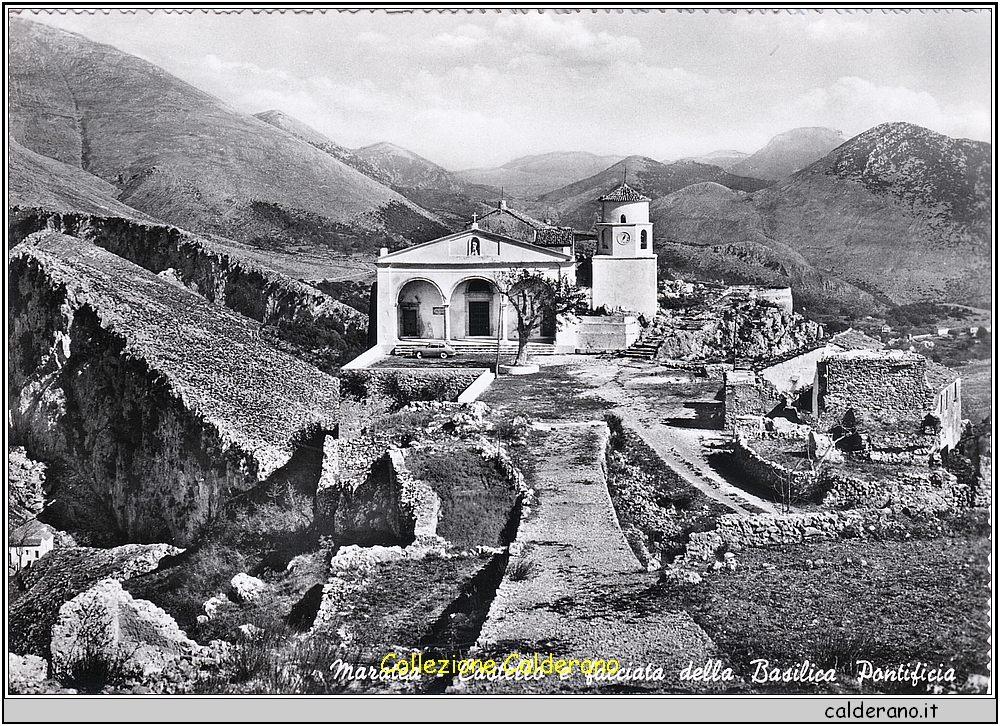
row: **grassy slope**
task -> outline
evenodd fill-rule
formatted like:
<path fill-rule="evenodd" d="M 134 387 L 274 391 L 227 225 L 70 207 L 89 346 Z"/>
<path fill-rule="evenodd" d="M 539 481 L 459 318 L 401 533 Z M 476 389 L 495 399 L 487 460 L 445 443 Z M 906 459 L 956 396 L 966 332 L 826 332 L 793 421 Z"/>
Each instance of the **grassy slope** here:
<path fill-rule="evenodd" d="M 959 686 L 970 673 L 989 673 L 989 540 L 980 537 L 889 542 L 850 540 L 745 550 L 736 555 L 741 567 L 734 573 L 715 573 L 698 585 L 672 585 L 662 589 L 663 606 L 687 609 L 744 674 L 754 670 L 749 661 L 762 657 L 785 669 L 806 659 L 824 668 L 836 667 L 839 675 L 854 675 L 856 659 L 863 658 L 885 668 L 916 661 L 956 668 Z M 758 687 L 762 692 L 790 692 L 789 683 Z M 805 560 L 823 560 L 823 564 L 810 569 Z M 925 692 L 923 686 L 901 692 Z"/>
<path fill-rule="evenodd" d="M 111 184 L 76 167 L 34 152 L 11 140 L 9 144 L 8 185 L 10 192 L 7 204 L 27 208 L 42 208 L 55 211 L 76 211 L 148 221 L 153 221 L 150 217 L 118 200 L 119 190 Z"/>

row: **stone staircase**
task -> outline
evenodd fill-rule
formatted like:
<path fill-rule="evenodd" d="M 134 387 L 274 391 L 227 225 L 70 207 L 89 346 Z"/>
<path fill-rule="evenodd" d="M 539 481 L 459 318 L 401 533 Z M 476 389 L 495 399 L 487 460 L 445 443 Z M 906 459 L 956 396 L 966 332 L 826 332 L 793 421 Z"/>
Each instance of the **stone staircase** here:
<path fill-rule="evenodd" d="M 662 338 L 656 339 L 641 339 L 623 352 L 624 357 L 635 360 L 650 360 L 654 358 L 662 342 Z"/>
<path fill-rule="evenodd" d="M 497 344 L 495 339 L 464 339 L 449 341 L 449 345 L 453 347 L 460 356 L 474 355 L 479 356 L 496 355 Z M 532 341 L 528 343 L 527 349 L 529 356 L 546 355 L 553 355 L 556 351 L 553 343 Z M 430 341 L 424 340 L 410 339 L 397 345 L 393 351 L 395 355 L 409 355 L 417 345 L 421 345 Z M 516 354 L 518 347 L 517 341 L 506 340 L 501 342 L 501 355 L 512 356 Z"/>

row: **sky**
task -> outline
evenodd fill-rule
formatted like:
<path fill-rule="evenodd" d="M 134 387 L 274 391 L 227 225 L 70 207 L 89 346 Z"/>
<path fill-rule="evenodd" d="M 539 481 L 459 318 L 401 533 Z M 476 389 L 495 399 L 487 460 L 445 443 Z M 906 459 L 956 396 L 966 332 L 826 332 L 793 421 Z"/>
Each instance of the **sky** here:
<path fill-rule="evenodd" d="M 777 134 L 802 126 L 832 127 L 850 137 L 885 121 L 908 121 L 953 137 L 992 140 L 992 11 L 969 12 L 757 11 L 546 11 L 344 12 L 166 12 L 161 10 L 53 14 L 24 12 L 21 16 L 75 32 L 143 58 L 244 112 L 280 109 L 350 149 L 387 140 L 452 170 L 497 166 L 520 156 L 558 151 L 585 151 L 605 155 L 642 155 L 665 161 L 727 149 L 753 153 Z"/>

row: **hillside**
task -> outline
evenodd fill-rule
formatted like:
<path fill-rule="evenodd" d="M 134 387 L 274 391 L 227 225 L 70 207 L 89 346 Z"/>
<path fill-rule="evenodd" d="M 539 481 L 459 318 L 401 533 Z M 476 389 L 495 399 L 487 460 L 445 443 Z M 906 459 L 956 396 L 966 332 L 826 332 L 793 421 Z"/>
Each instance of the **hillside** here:
<path fill-rule="evenodd" d="M 719 150 L 704 155 L 680 159 L 677 161 L 690 161 L 716 166 L 728 171 L 731 167 L 749 157 L 748 153 L 732 150 Z M 666 160 L 662 163 L 672 163 Z"/>
<path fill-rule="evenodd" d="M 844 303 L 846 291 L 856 298 L 860 289 L 885 304 L 901 304 L 921 300 L 985 304 L 990 298 L 990 187 L 992 174 L 989 144 L 953 139 L 907 123 L 882 124 L 848 141 L 822 159 L 773 186 L 746 196 L 707 186 L 687 189 L 651 204 L 656 241 L 722 248 L 749 242 L 766 247 L 789 274 L 787 250 L 793 250 L 821 286 L 830 284 L 829 297 Z"/>
<path fill-rule="evenodd" d="M 43 208 L 55 211 L 76 211 L 150 221 L 150 217 L 118 201 L 119 190 L 113 185 L 79 168 L 36 153 L 11 139 L 8 144 L 8 205 L 26 208 Z"/>
<path fill-rule="evenodd" d="M 796 128 L 773 137 L 763 148 L 751 155 L 726 167 L 727 171 L 739 175 L 774 181 L 780 180 L 822 158 L 846 140 L 840 131 L 820 127 Z"/>
<path fill-rule="evenodd" d="M 663 164 L 647 157 L 630 156 L 592 176 L 543 195 L 537 201 L 529 210 L 535 217 L 556 219 L 560 224 L 583 230 L 591 230 L 599 212 L 598 198 L 618 186 L 627 172 L 627 180 L 631 186 L 652 199 L 656 199 L 693 184 L 711 182 L 740 191 L 755 191 L 767 185 L 764 181 L 735 176 L 715 166 L 685 161 Z"/>
<path fill-rule="evenodd" d="M 741 284 L 784 285 L 792 287 L 797 306 L 802 305 L 814 312 L 865 313 L 880 305 L 871 295 L 831 274 L 825 274 L 817 270 L 796 250 L 768 237 L 764 218 L 754 205 L 752 195 L 732 190 L 713 183 L 703 183 L 690 186 L 654 201 L 649 208 L 654 224 L 654 242 L 657 253 L 661 280 L 675 277 Z"/>
<path fill-rule="evenodd" d="M 456 176 L 470 183 L 487 185 L 494 188 L 503 187 L 508 196 L 522 199 L 531 198 L 593 175 L 622 159 L 618 156 L 600 156 L 585 152 L 555 152 L 545 154 L 520 157 L 496 168 L 474 169 L 456 172 Z"/>
<path fill-rule="evenodd" d="M 247 114 L 237 112 L 215 98 L 175 78 L 150 63 L 74 34 L 14 18 L 9 31 L 10 135 L 29 150 L 84 170 L 117 188 L 119 201 L 161 220 L 199 232 L 218 234 L 261 247 L 279 247 L 303 241 L 343 249 L 370 249 L 390 241 L 392 246 L 431 238 L 446 231 L 440 220 L 390 189 L 308 143 Z"/>
<path fill-rule="evenodd" d="M 438 165 L 410 151 L 386 142 L 382 142 L 355 150 L 352 155 L 365 165 L 358 169 L 369 168 L 372 176 L 421 206 L 434 212 L 450 222 L 454 228 L 459 229 L 472 218 L 473 213 L 481 213 L 485 210 L 484 203 L 494 201 L 499 197 L 499 191 L 486 186 L 470 184 Z"/>
<path fill-rule="evenodd" d="M 413 202 L 441 217 L 451 228 L 458 229 L 475 214 L 483 211 L 481 201 L 497 198 L 500 192 L 488 188 L 468 184 L 438 165 L 403 148 L 384 142 L 353 150 L 343 147 L 307 125 L 278 110 L 272 110 L 255 114 L 257 118 L 281 129 L 323 151 L 360 172 L 397 192 Z"/>

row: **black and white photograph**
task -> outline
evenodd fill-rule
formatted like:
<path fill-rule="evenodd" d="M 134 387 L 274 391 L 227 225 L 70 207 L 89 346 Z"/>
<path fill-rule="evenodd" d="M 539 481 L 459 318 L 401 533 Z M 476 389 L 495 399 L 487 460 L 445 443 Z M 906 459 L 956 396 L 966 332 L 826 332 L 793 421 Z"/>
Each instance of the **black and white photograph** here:
<path fill-rule="evenodd" d="M 38 715 L 38 709 L 142 708 L 136 722 L 214 701 L 243 705 L 228 718 L 304 719 L 298 707 L 396 710 L 491 720 L 522 703 L 534 719 L 673 719 L 672 698 L 692 705 L 686 719 L 995 721 L 996 716 L 993 504 L 995 4 L 943 9 L 880 7 L 593 8 L 226 6 L 55 7 L 5 5 L 7 526 L 5 712 Z"/>

